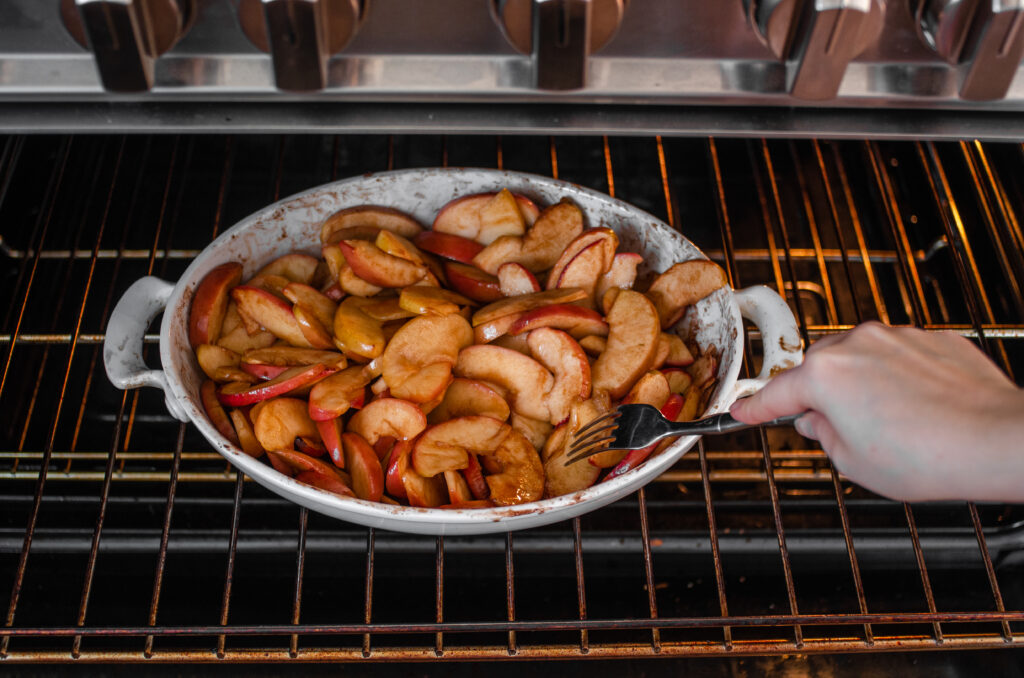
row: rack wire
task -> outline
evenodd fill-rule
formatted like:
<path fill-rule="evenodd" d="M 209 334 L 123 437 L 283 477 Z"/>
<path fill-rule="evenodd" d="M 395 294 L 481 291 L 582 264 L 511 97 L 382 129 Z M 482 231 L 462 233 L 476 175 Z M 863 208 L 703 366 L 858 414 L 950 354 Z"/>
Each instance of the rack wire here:
<path fill-rule="evenodd" d="M 1024 175 L 1024 145 L 573 137 L 307 136 L 8 137 L 0 152 L 0 313 L 0 604 L 6 612 L 0 638 L 2 661 L 339 661 L 734 655 L 1024 646 L 1024 507 L 998 504 L 900 504 L 877 497 L 844 479 L 815 445 L 790 431 L 762 430 L 702 442 L 667 473 L 632 497 L 563 524 L 500 536 L 427 538 L 361 528 L 319 516 L 277 498 L 232 469 L 191 427 L 172 420 L 155 391 L 117 392 L 103 376 L 99 350 L 112 303 L 141 274 L 175 279 L 200 250 L 235 220 L 287 194 L 337 178 L 405 166 L 470 165 L 530 171 L 582 183 L 640 206 L 678 229 L 724 266 L 734 287 L 765 283 L 787 295 L 806 344 L 869 320 L 958 332 L 974 339 L 1015 380 L 1024 370 Z M 760 337 L 750 328 L 745 370 L 756 369 Z M 144 338 L 149 361 L 158 362 L 153 333 Z"/>

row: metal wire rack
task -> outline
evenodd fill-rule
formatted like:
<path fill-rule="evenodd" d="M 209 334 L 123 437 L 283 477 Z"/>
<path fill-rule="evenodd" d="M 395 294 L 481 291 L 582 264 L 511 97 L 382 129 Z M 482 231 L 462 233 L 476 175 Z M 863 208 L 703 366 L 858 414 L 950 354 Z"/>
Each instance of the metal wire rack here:
<path fill-rule="evenodd" d="M 6 610 L 0 641 L 1 661 L 339 661 L 732 655 L 1024 646 L 1024 507 L 998 504 L 901 504 L 884 500 L 844 480 L 817 447 L 792 432 L 763 430 L 704 442 L 656 482 L 626 500 L 565 524 L 502 536 L 427 538 L 381 532 L 333 521 L 282 501 L 235 472 L 193 429 L 170 419 L 157 392 L 117 392 L 104 377 L 99 351 L 112 302 L 138 277 L 153 273 L 173 280 L 219 231 L 274 199 L 332 179 L 389 168 L 446 165 L 504 167 L 572 180 L 637 204 L 681 231 L 726 268 L 735 287 L 764 282 L 787 294 L 807 343 L 870 319 L 961 333 L 974 339 L 1016 380 L 1024 371 L 1024 145 L 576 137 L 307 136 L 8 137 L 0 140 L 0 365 L 0 608 Z M 746 370 L 756 369 L 757 332 L 750 334 Z M 158 362 L 152 333 L 146 337 L 149 361 Z"/>

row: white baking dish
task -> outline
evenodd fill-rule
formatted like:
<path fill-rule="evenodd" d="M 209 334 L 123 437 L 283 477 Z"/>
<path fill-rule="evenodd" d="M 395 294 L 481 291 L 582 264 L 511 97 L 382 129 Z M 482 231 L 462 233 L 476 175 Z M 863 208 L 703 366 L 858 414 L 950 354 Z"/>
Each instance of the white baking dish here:
<path fill-rule="evenodd" d="M 614 228 L 620 239 L 620 250 L 643 254 L 639 286 L 677 261 L 707 257 L 680 234 L 646 212 L 595 191 L 545 177 L 497 170 L 430 168 L 365 175 L 318 187 L 285 199 L 246 218 L 222 234 L 195 259 L 176 284 L 148 276 L 133 284 L 118 302 L 108 323 L 103 356 L 109 378 L 118 388 L 158 387 L 164 390 L 167 408 L 176 419 L 194 424 L 219 453 L 254 480 L 281 496 L 315 511 L 366 526 L 423 534 L 478 534 L 516 530 L 561 521 L 604 506 L 640 488 L 658 476 L 695 444 L 697 437 L 680 438 L 664 452 L 622 476 L 579 492 L 524 505 L 483 509 L 449 510 L 402 507 L 341 497 L 295 481 L 231 445 L 209 422 L 200 403 L 199 388 L 204 379 L 188 341 L 188 312 L 196 286 L 211 268 L 229 261 L 242 262 L 246 278 L 275 257 L 296 250 L 318 255 L 320 222 L 337 209 L 360 204 L 379 204 L 401 209 L 428 226 L 441 206 L 458 196 L 506 187 L 545 206 L 568 197 L 583 209 L 588 225 Z M 708 414 L 724 411 L 738 398 L 755 392 L 776 372 L 801 363 L 801 343 L 794 318 L 786 303 L 771 288 L 756 286 L 741 290 L 721 289 L 691 308 L 677 328 L 685 336 L 693 336 L 702 350 L 713 347 L 719 352 L 718 383 L 709 402 Z M 737 380 L 743 355 L 744 316 L 759 328 L 764 346 L 763 366 L 757 379 Z M 142 360 L 142 339 L 147 326 L 161 311 L 160 346 L 162 370 L 149 370 Z"/>

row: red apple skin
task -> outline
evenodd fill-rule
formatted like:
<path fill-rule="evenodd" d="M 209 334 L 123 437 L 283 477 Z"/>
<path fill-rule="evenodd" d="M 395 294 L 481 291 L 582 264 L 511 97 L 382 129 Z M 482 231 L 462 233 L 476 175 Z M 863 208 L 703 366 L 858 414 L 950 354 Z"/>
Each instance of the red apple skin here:
<path fill-rule="evenodd" d="M 274 397 L 283 395 L 293 390 L 313 383 L 335 372 L 337 368 L 321 364 L 316 364 L 299 369 L 293 368 L 275 379 L 258 384 L 244 391 L 237 393 L 228 393 L 218 392 L 217 397 L 221 404 L 233 407 L 239 407 L 256 403 Z"/>
<path fill-rule="evenodd" d="M 385 479 L 385 487 L 388 494 L 398 499 L 408 500 L 408 496 L 402 480 L 402 475 L 408 468 L 415 440 L 408 441 L 397 441 L 392 449 L 388 463 Z"/>
<path fill-rule="evenodd" d="M 420 249 L 448 259 L 471 265 L 473 257 L 483 249 L 483 245 L 461 236 L 431 230 L 422 232 L 415 238 L 414 242 Z"/>
<path fill-rule="evenodd" d="M 389 254 L 378 248 L 374 244 L 358 240 L 342 240 L 337 244 L 350 268 L 361 279 L 379 287 L 392 288 L 412 285 L 426 277 L 428 270 L 425 266 Z"/>
<path fill-rule="evenodd" d="M 219 433 L 235 446 L 241 447 L 233 425 L 218 398 L 216 381 L 208 380 L 202 384 L 200 391 L 202 405 L 212 423 Z"/>
<path fill-rule="evenodd" d="M 229 262 L 213 268 L 203 279 L 197 287 L 190 306 L 189 327 L 189 338 L 193 348 L 201 344 L 214 344 L 220 336 L 229 297 L 229 291 L 240 282 L 243 270 L 241 264 L 234 262 Z"/>
<path fill-rule="evenodd" d="M 341 418 L 335 418 L 330 420 L 320 421 L 314 421 L 315 424 L 328 454 L 337 467 L 341 468 L 345 468 L 345 460 L 342 442 L 343 428 Z"/>
<path fill-rule="evenodd" d="M 468 466 L 462 472 L 467 483 L 474 498 L 478 500 L 487 500 L 490 496 L 490 489 L 484 478 L 481 465 L 475 454 L 471 453 L 468 456 Z"/>
<path fill-rule="evenodd" d="M 607 336 L 609 329 L 608 325 L 599 313 L 591 309 L 570 304 L 554 304 L 548 306 L 540 307 L 524 313 L 514 322 L 508 330 L 508 334 L 515 336 L 527 332 L 544 327 L 549 327 L 566 331 L 575 339 L 590 335 Z"/>
<path fill-rule="evenodd" d="M 644 448 L 630 451 L 605 477 L 604 481 L 620 476 L 635 468 L 645 461 L 650 454 L 656 449 L 658 443 L 654 443 Z M 674 421 L 681 411 L 685 400 L 680 394 L 672 394 L 660 409 L 661 413 L 670 421 Z"/>
<path fill-rule="evenodd" d="M 497 278 L 474 267 L 451 261 L 445 261 L 444 266 L 445 274 L 449 282 L 449 286 L 457 292 L 477 302 L 488 303 L 504 298 Z"/>
<path fill-rule="evenodd" d="M 339 495 L 349 497 L 355 496 L 351 489 L 339 478 L 335 476 L 319 473 L 315 471 L 304 471 L 295 476 L 296 481 Z"/>
<path fill-rule="evenodd" d="M 231 296 L 237 305 L 239 313 L 243 318 L 248 318 L 276 336 L 294 346 L 307 348 L 311 346 L 305 338 L 298 322 L 294 317 L 291 304 L 270 292 L 260 288 L 246 285 L 240 285 L 231 290 Z"/>
<path fill-rule="evenodd" d="M 240 365 L 241 369 L 247 373 L 265 381 L 274 379 L 291 367 L 287 366 L 281 366 L 242 362 Z"/>
<path fill-rule="evenodd" d="M 353 433 L 343 433 L 342 438 L 346 460 L 346 466 L 352 476 L 352 488 L 358 498 L 373 501 L 380 501 L 384 488 L 385 482 L 384 473 L 377 455 L 367 442 L 360 435 Z"/>
<path fill-rule="evenodd" d="M 326 448 L 318 441 L 302 437 L 297 437 L 295 440 L 295 444 L 296 450 L 312 457 L 318 457 L 323 456 L 326 452 Z"/>

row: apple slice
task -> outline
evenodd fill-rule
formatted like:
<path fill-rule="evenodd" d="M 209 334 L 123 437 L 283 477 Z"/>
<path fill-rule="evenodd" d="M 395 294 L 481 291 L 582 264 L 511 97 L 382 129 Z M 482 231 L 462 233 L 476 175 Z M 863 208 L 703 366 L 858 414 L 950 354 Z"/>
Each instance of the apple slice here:
<path fill-rule="evenodd" d="M 467 483 L 462 474 L 458 471 L 444 471 L 443 476 L 448 492 L 451 505 L 462 505 L 474 501 L 475 499 Z"/>
<path fill-rule="evenodd" d="M 505 188 L 496 193 L 483 193 L 459 197 L 443 206 L 434 221 L 432 230 L 443 233 L 454 234 L 487 245 L 499 237 L 507 235 L 519 236 L 523 234 L 527 225 L 526 211 L 532 212 L 531 217 L 535 214 L 535 206 L 527 199 L 514 195 Z M 522 205 L 527 205 L 525 211 Z"/>
<path fill-rule="evenodd" d="M 693 380 L 691 376 L 683 368 L 665 368 L 661 370 L 668 382 L 671 393 L 678 394 L 682 394 L 686 392 Z"/>
<path fill-rule="evenodd" d="M 534 419 L 549 420 L 550 414 L 546 400 L 555 382 L 553 375 L 542 365 L 532 358 L 510 349 L 489 345 L 474 345 L 463 349 L 459 354 L 454 370 L 456 376 L 496 383 L 509 392 L 509 403 L 513 411 Z"/>
<path fill-rule="evenodd" d="M 271 293 L 259 288 L 242 285 L 234 288 L 231 292 L 231 296 L 238 306 L 239 314 L 250 318 L 275 336 L 297 347 L 311 348 L 293 314 L 291 305 Z"/>
<path fill-rule="evenodd" d="M 671 348 L 667 333 L 662 332 L 658 339 L 658 343 L 655 351 L 655 355 L 651 362 L 650 369 L 657 369 L 662 367 L 669 354 Z"/>
<path fill-rule="evenodd" d="M 215 343 L 220 338 L 229 299 L 229 291 L 240 282 L 243 270 L 241 264 L 234 262 L 228 262 L 212 269 L 202 280 L 196 288 L 190 307 L 189 320 L 189 339 L 192 346 Z"/>
<path fill-rule="evenodd" d="M 510 413 L 510 408 L 504 398 L 490 386 L 481 381 L 469 379 L 455 378 L 446 390 L 443 399 L 429 414 L 428 419 L 429 423 L 434 424 L 458 417 L 473 415 L 489 416 L 500 421 L 508 420 Z"/>
<path fill-rule="evenodd" d="M 244 372 L 257 380 L 268 381 L 276 378 L 289 369 L 291 369 L 287 366 L 281 366 L 256 364 L 242 362 L 240 367 Z"/>
<path fill-rule="evenodd" d="M 473 332 L 469 324 L 460 314 L 419 316 L 408 322 L 397 331 L 382 354 L 382 374 L 391 391 L 392 395 L 419 403 L 429 402 L 439 397 L 451 380 L 451 367 L 456 361 L 462 348 L 470 345 L 473 340 Z"/>
<path fill-rule="evenodd" d="M 229 413 L 230 418 L 238 438 L 240 448 L 247 454 L 255 458 L 259 458 L 266 452 L 256 437 L 251 424 L 245 412 L 239 409 L 232 409 Z"/>
<path fill-rule="evenodd" d="M 341 468 L 345 468 L 345 459 L 342 441 L 343 427 L 342 420 L 338 418 L 321 421 L 314 421 L 324 446 L 335 465 Z"/>
<path fill-rule="evenodd" d="M 414 238 L 424 228 L 411 216 L 393 208 L 373 205 L 361 205 L 343 209 L 329 216 L 323 223 L 321 229 L 321 243 L 330 244 L 342 239 L 336 235 L 340 230 L 352 227 L 358 227 L 388 230 L 408 238 Z"/>
<path fill-rule="evenodd" d="M 459 294 L 441 288 L 417 286 L 412 286 L 402 290 L 398 303 L 402 309 L 419 315 L 431 313 L 441 315 L 460 312 L 460 307 L 471 305 L 471 300 Z"/>
<path fill-rule="evenodd" d="M 474 327 L 474 343 L 483 344 L 494 341 L 506 335 L 519 319 L 522 314 L 518 313 L 511 314 L 499 317 Z"/>
<path fill-rule="evenodd" d="M 422 280 L 429 273 L 425 266 L 405 259 L 388 254 L 373 244 L 362 240 L 342 240 L 337 244 L 350 268 L 359 278 L 379 287 L 386 288 L 406 287 Z"/>
<path fill-rule="evenodd" d="M 265 348 L 271 346 L 278 340 L 271 332 L 261 331 L 250 335 L 245 326 L 235 304 L 232 300 L 228 305 L 228 309 L 225 315 L 221 335 L 215 344 L 243 355 L 247 350 Z"/>
<path fill-rule="evenodd" d="M 554 374 L 554 382 L 551 389 L 544 395 L 549 414 L 549 421 L 556 425 L 568 418 L 571 406 L 574 402 L 587 399 L 590 395 L 591 383 L 591 373 L 589 363 L 584 352 L 568 334 L 560 330 L 549 328 L 541 328 L 531 332 L 528 336 L 528 344 L 535 359 Z"/>
<path fill-rule="evenodd" d="M 342 479 L 334 475 L 329 475 L 315 471 L 305 471 L 299 473 L 295 476 L 295 480 L 307 485 L 342 496 L 349 497 L 354 496 L 352 490 L 346 485 Z"/>
<path fill-rule="evenodd" d="M 643 294 L 631 290 L 622 290 L 618 295 L 607 317 L 610 329 L 606 348 L 597 359 L 592 369 L 592 384 L 594 391 L 605 391 L 613 398 L 618 399 L 627 393 L 630 387 L 650 366 L 658 346 L 660 334 L 660 325 L 655 307 Z"/>
<path fill-rule="evenodd" d="M 200 399 L 204 409 L 211 422 L 220 434 L 232 444 L 239 446 L 240 442 L 233 426 L 231 420 L 219 401 L 217 391 L 217 384 L 211 380 L 206 380 L 200 388 Z"/>
<path fill-rule="evenodd" d="M 505 334 L 490 342 L 492 345 L 516 351 L 528 357 L 533 357 L 528 345 L 527 338 L 529 334 L 524 334 L 513 336 Z"/>
<path fill-rule="evenodd" d="M 545 480 L 544 497 L 553 497 L 578 492 L 592 486 L 598 479 L 601 469 L 588 463 L 578 463 L 566 465 L 568 450 L 571 437 L 567 435 L 567 424 L 563 424 L 552 435 L 544 451 L 545 461 L 543 465 Z M 564 432 L 559 435 L 560 430 Z"/>
<path fill-rule="evenodd" d="M 259 411 L 253 422 L 254 433 L 265 450 L 282 450 L 294 448 L 296 438 L 309 438 L 319 443 L 320 436 L 315 424 L 308 416 L 308 408 L 306 402 L 298 398 L 281 397 L 268 401 Z"/>
<path fill-rule="evenodd" d="M 699 405 L 702 395 L 702 391 L 701 387 L 692 382 L 683 395 L 684 401 L 682 408 L 675 421 L 690 421 L 696 418 L 699 410 Z"/>
<path fill-rule="evenodd" d="M 333 337 L 312 311 L 297 303 L 292 310 L 293 315 L 306 342 L 314 349 L 329 349 L 334 347 Z"/>
<path fill-rule="evenodd" d="M 322 289 L 322 293 L 329 299 L 334 302 L 339 302 L 344 298 L 345 294 L 338 283 L 335 281 L 330 283 Z"/>
<path fill-rule="evenodd" d="M 307 366 L 300 366 L 288 369 L 275 378 L 252 386 L 247 385 L 243 391 L 235 392 L 225 387 L 220 390 L 217 395 L 218 400 L 224 405 L 232 407 L 238 407 L 250 405 L 295 391 L 314 384 L 318 381 L 334 373 L 337 368 L 322 364 Z"/>
<path fill-rule="evenodd" d="M 342 293 L 362 297 L 371 297 L 381 292 L 382 288 L 365 281 L 354 273 L 345 258 L 339 246 L 334 244 L 323 246 L 322 255 L 329 268 L 331 276 L 337 283 L 339 289 Z"/>
<path fill-rule="evenodd" d="M 373 501 L 380 501 L 384 488 L 384 472 L 377 456 L 373 449 L 362 437 L 354 433 L 349 432 L 342 435 L 342 441 L 344 448 L 346 467 L 350 471 L 352 482 L 352 489 L 358 498 Z"/>
<path fill-rule="evenodd" d="M 312 439 L 307 437 L 296 437 L 294 443 L 295 449 L 298 451 L 313 457 L 321 457 L 326 453 L 326 449 L 321 441 Z"/>
<path fill-rule="evenodd" d="M 702 388 L 712 382 L 717 376 L 718 363 L 717 358 L 714 352 L 709 350 L 696 359 L 691 365 L 686 368 L 696 386 Z"/>
<path fill-rule="evenodd" d="M 539 452 L 543 449 L 546 441 L 553 431 L 553 426 L 549 421 L 533 419 L 516 413 L 512 413 L 509 422 L 513 429 L 524 435 Z"/>
<path fill-rule="evenodd" d="M 596 289 L 599 282 L 606 269 L 604 268 L 606 259 L 605 241 L 599 241 L 593 243 L 582 250 L 563 268 L 557 280 L 549 281 L 549 288 L 580 287 L 587 293 L 585 304 L 588 308 L 594 306 Z"/>
<path fill-rule="evenodd" d="M 496 274 L 498 278 L 502 294 L 506 296 L 516 296 L 541 291 L 541 287 L 535 276 L 530 271 L 520 264 L 515 262 L 506 262 L 499 267 Z"/>
<path fill-rule="evenodd" d="M 358 297 L 348 297 L 340 303 L 333 322 L 334 336 L 338 347 L 344 352 L 349 355 L 371 360 L 381 355 L 385 349 L 386 341 L 381 323 L 367 315 L 363 308 L 364 301 Z"/>
<path fill-rule="evenodd" d="M 553 289 L 562 277 L 566 267 L 581 253 L 597 243 L 601 246 L 597 249 L 602 253 L 601 265 L 602 275 L 611 268 L 618 244 L 618 237 L 612 229 L 604 227 L 598 227 L 585 230 L 567 244 L 551 268 L 547 282 L 547 289 Z"/>
<path fill-rule="evenodd" d="M 391 451 L 386 461 L 385 484 L 385 489 L 388 494 L 399 499 L 408 499 L 402 477 L 409 468 L 414 441 L 397 441 Z"/>
<path fill-rule="evenodd" d="M 340 416 L 365 399 L 365 386 L 370 383 L 361 366 L 352 366 L 330 376 L 315 384 L 310 392 L 308 410 L 311 419 L 315 421 L 325 421 Z"/>
<path fill-rule="evenodd" d="M 641 255 L 634 253 L 616 253 L 613 258 L 611 266 L 601 277 L 598 282 L 595 293 L 595 299 L 599 300 L 603 298 L 608 289 L 613 287 L 621 289 L 632 289 L 636 279 L 638 266 L 644 260 Z"/>
<path fill-rule="evenodd" d="M 201 369 L 208 378 L 221 382 L 232 381 L 230 373 L 223 368 L 238 368 L 241 357 L 236 353 L 225 348 L 210 344 L 201 344 L 195 347 L 196 359 Z"/>
<path fill-rule="evenodd" d="M 686 308 L 720 288 L 728 285 L 728 279 L 724 270 L 713 261 L 699 259 L 677 263 L 654 279 L 646 294 L 655 305 L 663 328 L 667 328 L 675 324 L 682 316 Z"/>
<path fill-rule="evenodd" d="M 555 289 L 512 297 L 503 298 L 480 309 L 473 315 L 471 323 L 475 326 L 486 323 L 503 316 L 522 313 L 551 304 L 565 304 L 586 298 L 586 292 L 580 288 L 565 288 L 563 289 Z"/>
<path fill-rule="evenodd" d="M 430 230 L 418 234 L 413 242 L 421 249 L 444 258 L 467 264 L 471 264 L 474 256 L 483 250 L 483 246 L 473 240 L 457 235 Z"/>
<path fill-rule="evenodd" d="M 412 453 L 412 465 L 417 473 L 425 477 L 433 477 L 445 471 L 452 471 L 467 468 L 469 464 L 468 455 L 471 453 L 488 455 L 493 453 L 511 432 L 511 427 L 500 421 L 486 416 L 467 416 L 457 418 L 429 427 L 417 440 Z"/>
<path fill-rule="evenodd" d="M 622 475 L 640 465 L 659 447 L 659 443 L 654 443 L 644 448 L 629 451 L 626 455 L 606 476 L 603 482 Z M 684 403 L 684 397 L 673 392 L 660 408 L 661 413 L 670 421 L 675 421 L 682 410 Z M 670 443 L 672 439 L 665 441 Z"/>
<path fill-rule="evenodd" d="M 565 249 L 583 230 L 583 215 L 579 208 L 570 202 L 563 201 L 544 209 L 523 237 L 513 236 L 504 236 L 495 240 L 473 258 L 473 264 L 485 271 L 495 274 L 501 265 L 508 262 L 519 263 L 532 272 L 537 273 L 551 268 L 556 262 Z"/>
<path fill-rule="evenodd" d="M 355 300 L 351 303 L 356 303 L 366 315 L 381 323 L 407 319 L 415 316 L 415 313 L 402 308 L 399 303 L 399 296 L 382 297 L 377 297 Z"/>
<path fill-rule="evenodd" d="M 300 305 L 312 312 L 318 321 L 325 327 L 331 327 L 335 313 L 337 309 L 337 304 L 329 298 L 312 287 L 304 284 L 292 282 L 283 288 L 283 295 L 295 305 Z"/>
<path fill-rule="evenodd" d="M 242 364 L 293 367 L 293 366 L 310 365 L 321 363 L 336 368 L 341 369 L 346 366 L 346 361 L 344 356 L 338 352 L 309 349 L 286 346 L 275 346 L 268 348 L 248 350 L 242 357 Z"/>
<path fill-rule="evenodd" d="M 609 329 L 608 325 L 600 314 L 591 309 L 569 304 L 553 304 L 528 311 L 519 316 L 506 333 L 516 335 L 545 327 L 563 330 L 569 333 L 573 338 L 578 339 L 588 336 L 607 336 Z"/>
<path fill-rule="evenodd" d="M 309 255 L 293 252 L 277 258 L 258 271 L 256 276 L 280 276 L 290 281 L 310 285 L 314 279 L 319 263 L 318 258 Z"/>
<path fill-rule="evenodd" d="M 512 429 L 495 451 L 487 456 L 500 470 L 484 477 L 490 490 L 490 501 L 499 506 L 504 506 L 528 503 L 541 499 L 544 493 L 545 481 L 544 468 L 536 451 L 530 442 L 519 432 Z"/>
<path fill-rule="evenodd" d="M 504 298 L 497 278 L 475 267 L 448 260 L 444 264 L 444 270 L 451 288 L 463 295 L 477 302 L 487 303 Z"/>
<path fill-rule="evenodd" d="M 382 398 L 370 402 L 352 416 L 348 423 L 348 431 L 360 435 L 370 445 L 374 445 L 383 437 L 390 437 L 396 440 L 410 440 L 420 434 L 427 426 L 426 416 L 414 403 L 397 398 Z"/>
<path fill-rule="evenodd" d="M 613 287 L 614 288 L 609 288 L 601 298 L 601 307 L 606 317 L 622 289 L 621 288 Z"/>
<path fill-rule="evenodd" d="M 286 475 L 295 475 L 296 480 L 315 487 L 347 496 L 354 496 L 345 481 L 348 479 L 344 472 L 321 460 L 291 449 L 268 450 L 268 456 L 275 468 Z"/>
<path fill-rule="evenodd" d="M 669 346 L 669 351 L 664 363 L 666 366 L 679 367 L 685 367 L 691 365 L 694 361 L 694 357 L 689 349 L 679 336 L 665 331 L 662 335 L 667 339 Z"/>
<path fill-rule="evenodd" d="M 490 490 L 484 478 L 481 466 L 476 454 L 470 453 L 467 459 L 467 466 L 462 472 L 472 495 L 475 500 L 484 500 L 489 499 L 490 494 Z"/>
<path fill-rule="evenodd" d="M 473 509 L 492 508 L 496 506 L 496 504 L 489 500 L 473 500 L 466 502 L 458 502 L 440 505 L 436 508 L 447 510 L 460 510 Z"/>
<path fill-rule="evenodd" d="M 622 400 L 623 404 L 647 404 L 658 408 L 662 407 L 672 393 L 669 382 L 665 374 L 659 371 L 653 370 L 644 374 L 632 387 Z"/>
<path fill-rule="evenodd" d="M 383 230 L 378 233 L 374 243 L 377 247 L 386 253 L 418 264 L 424 264 L 425 262 L 423 255 L 415 245 L 407 239 L 390 231 Z"/>

